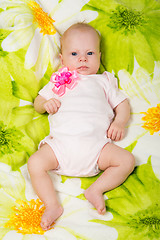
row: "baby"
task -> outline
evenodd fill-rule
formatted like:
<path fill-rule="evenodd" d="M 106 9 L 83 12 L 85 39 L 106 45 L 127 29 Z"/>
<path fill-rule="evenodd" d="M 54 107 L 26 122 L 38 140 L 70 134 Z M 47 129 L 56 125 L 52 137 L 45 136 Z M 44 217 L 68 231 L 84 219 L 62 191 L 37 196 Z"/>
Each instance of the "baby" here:
<path fill-rule="evenodd" d="M 32 184 L 38 196 L 45 205 L 45 211 L 41 220 L 41 226 L 44 230 L 48 230 L 54 221 L 62 215 L 63 209 L 57 198 L 54 187 L 48 172 L 50 170 L 63 175 L 82 177 L 87 177 L 96 175 L 101 171 L 103 171 L 99 178 L 84 192 L 86 198 L 97 210 L 99 214 L 104 214 L 106 211 L 103 193 L 115 188 L 124 182 L 134 168 L 135 163 L 133 155 L 129 152 L 112 143 L 112 141 L 119 141 L 124 137 L 125 131 L 125 126 L 130 117 L 130 108 L 127 100 L 123 93 L 119 90 L 116 84 L 116 80 L 112 74 L 108 72 L 101 74 L 97 74 L 100 64 L 100 59 L 101 55 L 100 48 L 100 37 L 96 30 L 89 25 L 83 23 L 79 23 L 71 26 L 63 35 L 61 39 L 61 52 L 60 56 L 61 64 L 64 68 L 53 74 L 49 83 L 41 90 L 35 100 L 34 105 L 36 111 L 40 113 L 49 113 L 50 134 L 41 142 L 38 151 L 33 154 L 28 161 L 28 168 L 31 178 Z"/>

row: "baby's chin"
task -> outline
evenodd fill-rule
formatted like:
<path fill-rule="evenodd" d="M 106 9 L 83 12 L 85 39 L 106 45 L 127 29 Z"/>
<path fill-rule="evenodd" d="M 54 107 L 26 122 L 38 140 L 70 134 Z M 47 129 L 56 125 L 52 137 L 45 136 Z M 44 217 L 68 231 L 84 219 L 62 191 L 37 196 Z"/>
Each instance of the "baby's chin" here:
<path fill-rule="evenodd" d="M 99 71 L 95 69 L 91 69 L 88 67 L 80 67 L 76 68 L 70 67 L 67 66 L 69 70 L 69 71 L 73 71 L 76 70 L 78 74 L 84 75 L 88 75 L 97 74 L 97 71 Z"/>
<path fill-rule="evenodd" d="M 86 69 L 76 69 L 79 74 L 84 75 L 90 75 L 98 73 L 96 71 L 92 71 L 88 68 L 84 68 Z"/>

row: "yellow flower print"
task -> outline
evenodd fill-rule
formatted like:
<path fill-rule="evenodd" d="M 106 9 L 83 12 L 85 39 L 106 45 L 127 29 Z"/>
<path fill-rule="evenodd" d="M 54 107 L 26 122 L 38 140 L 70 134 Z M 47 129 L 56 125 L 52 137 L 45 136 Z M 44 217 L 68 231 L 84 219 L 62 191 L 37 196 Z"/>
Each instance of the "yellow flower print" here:
<path fill-rule="evenodd" d="M 90 221 L 95 215 L 95 210 L 90 207 L 90 214 L 88 214 L 88 202 L 80 199 L 75 196 L 69 194 L 69 193 L 74 185 L 73 180 L 69 182 L 62 183 L 61 176 L 52 176 L 56 187 L 58 196 L 62 205 L 64 208 L 64 214 L 54 223 L 49 231 L 43 231 L 40 226 L 41 217 L 43 213 L 44 209 L 44 205 L 42 203 L 37 197 L 33 190 L 29 176 L 27 170 L 27 166 L 25 165 L 18 171 L 11 171 L 11 168 L 7 164 L 0 163 L 0 233 L 0 239 L 3 240 L 7 239 L 8 240 L 16 239 L 23 240 L 21 239 L 29 240 L 33 237 L 41 240 L 58 239 L 58 236 L 62 236 L 66 240 L 74 239 L 91 240 L 89 239 L 96 240 L 100 233 L 102 233 L 102 238 L 108 235 L 108 228 L 104 229 L 103 225 L 96 228 L 91 225 Z M 78 226 L 83 225 L 83 228 L 77 227 L 77 223 L 74 219 L 78 219 Z M 107 219 L 108 217 L 100 217 L 103 219 Z M 88 228 L 92 228 L 92 231 L 88 231 Z M 76 189 L 80 190 L 76 184 Z M 68 188 L 68 194 L 65 192 Z"/>
<path fill-rule="evenodd" d="M 15 0 L 9 1 L 5 0 L 0 2 L 0 6 L 1 10 L 0 15 L 0 29 L 9 30 L 9 34 L 2 42 L 2 47 L 3 51 L 10 52 L 14 52 L 20 49 L 26 49 L 24 65 L 26 69 L 33 69 L 38 80 L 40 80 L 44 75 L 49 67 L 53 71 L 57 70 L 60 63 L 59 59 L 60 37 L 64 30 L 77 21 L 84 21 L 89 22 L 96 18 L 98 14 L 93 12 L 79 12 L 85 3 L 81 0 L 73 1 L 65 0 L 67 1 L 49 0 L 32 1 L 28 0 Z"/>
<path fill-rule="evenodd" d="M 141 112 L 146 115 L 141 119 L 145 122 L 144 123 L 142 127 L 150 131 L 151 136 L 152 135 L 156 132 L 159 132 L 160 130 L 160 104 L 157 104 L 157 107 L 155 107 L 149 108 L 147 112 Z"/>

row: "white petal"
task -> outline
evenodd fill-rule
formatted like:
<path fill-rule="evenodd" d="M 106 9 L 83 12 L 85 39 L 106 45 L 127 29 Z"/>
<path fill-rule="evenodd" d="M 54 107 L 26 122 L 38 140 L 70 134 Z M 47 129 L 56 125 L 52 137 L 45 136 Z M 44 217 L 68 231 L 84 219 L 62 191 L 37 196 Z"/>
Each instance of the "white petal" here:
<path fill-rule="evenodd" d="M 138 80 L 132 76 L 126 71 L 124 70 L 120 70 L 118 74 L 120 81 L 120 85 L 130 98 L 133 98 L 135 96 L 141 99 L 146 101 L 146 102 L 150 103 L 148 99 L 148 97 L 146 97 L 146 94 L 144 90 L 143 91 L 143 86 L 142 82 L 139 81 L 139 77 Z M 141 80 L 144 78 L 140 78 Z"/>
<path fill-rule="evenodd" d="M 54 25 L 55 25 L 56 29 L 58 29 L 59 33 L 62 34 L 63 34 L 65 30 L 66 30 L 72 25 L 78 22 L 84 22 L 88 23 L 95 19 L 98 15 L 99 14 L 95 11 L 91 11 L 87 10 L 88 11 L 84 11 L 76 13 L 67 18 L 64 18 L 64 20 L 60 22 L 58 21 L 56 21 Z"/>
<path fill-rule="evenodd" d="M 2 11 L 0 14 L 0 28 L 5 28 L 12 27 L 14 24 L 14 20 L 16 16 L 20 13 L 21 13 L 20 11 L 16 11 L 13 9 L 14 10 L 8 9 L 10 10 Z"/>
<path fill-rule="evenodd" d="M 6 10 L 1 12 L 0 15 L 0 27 L 3 28 L 7 28 L 8 30 L 9 26 L 11 29 L 15 26 L 23 23 L 24 26 L 28 26 L 28 21 L 29 21 L 31 25 L 33 18 L 33 16 L 29 8 L 26 8 L 26 6 L 22 7 L 18 7 Z M 19 19 L 20 19 L 17 23 L 16 18 Z"/>
<path fill-rule="evenodd" d="M 56 191 L 59 192 L 73 196 L 77 196 L 83 193 L 84 191 L 81 187 L 81 180 L 78 178 L 69 178 L 63 183 L 62 184 L 62 180 L 61 176 L 56 174 L 51 171 L 50 173 L 49 171 L 49 174 L 54 184 Z"/>
<path fill-rule="evenodd" d="M 33 23 L 33 16 L 30 14 L 26 13 L 24 14 L 19 14 L 19 15 L 15 17 L 14 26 L 13 30 L 14 29 L 18 29 L 27 27 L 32 25 Z"/>
<path fill-rule="evenodd" d="M 49 14 L 50 14 L 51 11 L 56 8 L 57 4 L 58 4 L 59 0 L 53 0 L 55 1 L 51 0 L 46 0 L 48 1 L 44 0 L 39 0 L 40 5 L 43 9 L 43 10 Z"/>
<path fill-rule="evenodd" d="M 51 63 L 53 68 L 53 72 L 55 69 L 56 71 L 59 64 L 59 55 L 58 49 L 56 44 L 51 41 L 50 40 L 51 36 L 45 35 L 42 40 L 41 43 L 39 54 L 36 65 L 36 75 L 38 79 L 41 79 L 46 71 L 48 66 L 49 62 L 52 61 Z M 53 58 L 53 59 L 50 58 L 54 57 Z"/>
<path fill-rule="evenodd" d="M 135 157 L 137 165 L 138 165 L 146 163 L 149 157 L 152 156 L 158 159 L 159 159 L 159 149 L 160 143 L 159 136 L 158 134 L 150 135 L 148 132 L 144 137 L 140 138 L 137 144 L 132 153 Z"/>
<path fill-rule="evenodd" d="M 30 234 L 27 239 L 26 237 L 25 240 L 48 240 L 45 236 L 41 235 L 38 235 L 38 238 L 36 234 Z"/>
<path fill-rule="evenodd" d="M 59 47 L 60 49 L 59 43 L 60 45 L 59 41 L 59 37 L 58 39 L 58 43 L 56 37 L 55 38 L 56 33 L 54 36 L 55 37 L 49 36 L 48 35 L 49 45 L 49 50 L 50 62 L 54 72 L 55 71 L 56 71 L 59 65 L 60 65 L 59 52 Z"/>
<path fill-rule="evenodd" d="M 36 199 L 37 197 L 37 196 L 34 190 L 33 189 L 31 182 L 30 176 L 28 171 L 27 164 L 23 165 L 20 169 L 23 177 L 24 177 L 25 181 L 25 196 L 28 201 L 30 201 L 32 199 Z"/>
<path fill-rule="evenodd" d="M 65 0 L 58 4 L 56 11 L 51 13 L 51 15 L 53 18 L 55 20 L 59 22 L 64 20 L 65 18 L 69 18 L 74 15 L 78 12 L 80 11 L 84 4 L 83 1 L 79 0 L 74 1 L 72 0 Z"/>
<path fill-rule="evenodd" d="M 9 173 L 11 170 L 11 166 L 8 165 L 4 163 L 0 163 L 0 171 L 2 171 L 6 173 Z"/>
<path fill-rule="evenodd" d="M 95 19 L 98 15 L 99 14 L 95 11 L 81 11 L 83 12 L 79 12 L 75 14 L 68 18 L 65 18 L 63 22 L 57 23 L 56 21 L 55 26 L 62 35 L 64 31 L 68 29 L 71 25 L 76 23 L 79 22 L 83 22 L 88 23 Z"/>
<path fill-rule="evenodd" d="M 156 62 L 155 63 L 154 74 L 153 81 L 155 81 L 159 80 L 160 76 L 160 61 Z"/>
<path fill-rule="evenodd" d="M 109 213 L 104 214 L 106 215 L 100 215 L 93 207 L 88 201 L 81 200 L 77 198 L 60 193 L 58 193 L 59 198 L 64 208 L 64 214 L 57 220 L 55 226 L 54 224 L 54 229 L 51 230 L 46 232 L 45 235 L 50 239 L 59 239 L 58 235 L 59 236 L 64 236 L 63 240 L 67 240 L 76 239 L 75 234 L 80 235 L 82 239 L 90 239 L 94 240 L 101 239 L 107 239 L 112 240 L 117 239 L 118 234 L 116 230 L 103 224 L 96 225 L 98 224 L 96 223 L 90 222 L 90 220 L 94 219 L 105 220 L 103 221 L 111 220 L 113 216 Z M 91 232 L 87 230 L 91 228 Z M 78 220 L 78 225 L 77 222 L 77 218 Z M 70 225 L 69 227 L 69 223 L 71 223 Z"/>
<path fill-rule="evenodd" d="M 54 25 L 55 25 L 60 32 L 60 33 L 64 32 L 64 30 L 74 23 L 76 22 L 80 20 L 78 18 L 77 21 L 76 21 L 75 17 L 80 11 L 83 6 L 84 6 L 85 2 L 80 0 L 75 1 L 71 0 L 65 0 L 58 4 L 56 9 L 53 9 L 52 13 L 51 11 L 51 16 L 55 21 Z M 65 24 L 66 26 L 64 28 L 63 26 Z M 66 22 L 68 23 L 67 26 L 66 24 Z M 74 20 L 71 20 L 72 19 Z"/>
<path fill-rule="evenodd" d="M 23 6 L 24 4 L 24 2 L 22 1 L 15 1 L 17 0 L 13 1 L 1 0 L 0 3 L 0 8 L 15 7 Z"/>
<path fill-rule="evenodd" d="M 132 144 L 134 142 L 139 140 L 139 138 L 143 137 L 146 132 L 141 126 L 140 124 L 130 123 L 129 128 L 127 128 L 125 137 L 121 141 L 115 142 L 115 144 L 123 148 L 125 148 Z"/>
<path fill-rule="evenodd" d="M 58 46 L 56 47 L 60 49 L 60 36 L 57 31 L 53 36 L 54 37 L 50 36 L 52 35 L 48 36 L 51 40 L 53 42 L 53 46 L 54 45 Z"/>
<path fill-rule="evenodd" d="M 25 68 L 28 69 L 32 68 L 35 64 L 36 64 L 39 52 L 41 41 L 43 36 L 39 31 L 39 29 L 37 29 L 36 28 L 35 33 L 28 48 L 25 58 Z"/>
<path fill-rule="evenodd" d="M 1 171 L 0 174 L 1 187 L 3 187 L 0 190 L 1 192 L 4 188 L 5 194 L 9 194 L 7 195 L 14 200 L 17 199 L 22 199 L 23 195 L 23 193 L 25 186 L 24 180 L 21 175 L 18 171 L 12 171 L 9 173 L 8 173 Z M 0 200 L 2 201 L 3 199 L 1 198 Z M 2 191 L 1 193 L 1 197 L 2 195 Z"/>
<path fill-rule="evenodd" d="M 62 239 L 60 240 L 75 240 L 76 238 L 70 233 L 64 229 L 62 228 L 64 227 L 59 226 L 61 227 L 57 226 L 59 227 L 54 226 L 56 227 L 52 230 L 46 232 L 45 235 L 47 237 L 49 237 L 47 238 L 51 240 L 53 239 L 58 240 Z"/>
<path fill-rule="evenodd" d="M 22 240 L 23 236 L 22 234 L 18 233 L 17 232 L 13 230 L 14 231 L 9 231 L 3 238 L 3 240 Z"/>
<path fill-rule="evenodd" d="M 79 21 L 83 21 L 83 18 L 85 22 L 88 23 L 94 20 L 98 17 L 98 12 L 89 10 L 84 10 L 86 11 L 82 11 L 77 14 L 77 18 L 82 20 Z"/>
<path fill-rule="evenodd" d="M 159 137 L 159 133 L 155 133 L 152 135 L 150 135 L 149 131 L 145 130 L 142 126 L 144 122 L 141 118 L 145 115 L 141 112 L 147 112 L 148 109 L 152 107 L 156 107 L 160 100 L 160 80 L 159 76 L 160 70 L 159 61 L 155 65 L 153 80 L 147 71 L 140 67 L 136 67 L 132 76 L 126 71 L 119 71 L 120 84 L 125 90 L 129 96 L 132 114 L 131 116 L 131 120 L 129 124 L 128 133 L 126 137 L 116 145 L 118 145 L 125 148 L 135 141 L 138 141 L 132 152 L 134 155 L 136 160 L 136 164 L 139 165 L 146 162 L 150 155 L 156 158 L 159 158 L 159 144 L 160 142 Z"/>
<path fill-rule="evenodd" d="M 43 36 L 42 41 L 41 39 L 40 49 L 36 64 L 36 73 L 35 73 L 38 80 L 42 78 L 43 77 L 45 72 L 46 72 L 49 62 L 49 49 L 47 36 L 45 36 L 47 35 Z"/>
<path fill-rule="evenodd" d="M 33 107 L 33 103 L 32 102 L 20 99 L 19 107 L 24 106 L 32 105 Z"/>
<path fill-rule="evenodd" d="M 8 35 L 3 41 L 2 43 L 2 47 L 4 51 L 13 52 L 11 51 L 16 51 L 22 48 L 28 44 L 32 38 L 33 36 L 33 28 L 29 27 L 19 30 L 17 30 Z"/>

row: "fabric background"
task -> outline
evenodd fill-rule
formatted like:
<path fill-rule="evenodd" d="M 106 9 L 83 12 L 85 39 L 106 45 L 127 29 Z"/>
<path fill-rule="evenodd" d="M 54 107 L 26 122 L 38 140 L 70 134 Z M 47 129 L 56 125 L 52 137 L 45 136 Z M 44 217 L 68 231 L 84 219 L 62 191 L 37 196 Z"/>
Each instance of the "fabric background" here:
<path fill-rule="evenodd" d="M 95 240 L 99 239 L 108 240 L 122 239 L 137 240 L 153 240 L 160 239 L 160 121 L 160 0 L 154 0 L 98 0 L 36 0 L 0 0 L 0 240 L 28 240 L 73 240 L 77 239 L 86 240 Z M 39 202 L 32 188 L 26 165 L 29 156 L 36 151 L 39 143 L 49 132 L 47 114 L 40 115 L 34 111 L 33 104 L 39 90 L 49 81 L 51 74 L 59 68 L 58 56 L 60 47 L 59 37 L 71 25 L 77 22 L 85 22 L 90 24 L 100 32 L 102 40 L 101 45 L 102 55 L 100 73 L 106 70 L 115 74 L 119 82 L 119 86 L 129 97 L 131 108 L 131 119 L 126 129 L 126 138 L 117 144 L 133 153 L 136 159 L 136 167 L 134 171 L 122 185 L 115 189 L 104 194 L 107 212 L 104 216 L 100 216 L 94 208 L 85 200 L 83 192 L 98 176 L 90 178 L 73 178 L 51 174 L 54 183 L 60 200 L 64 208 L 64 214 L 56 221 L 51 230 L 44 232 L 39 225 L 40 218 L 44 209 L 41 202 Z"/>

